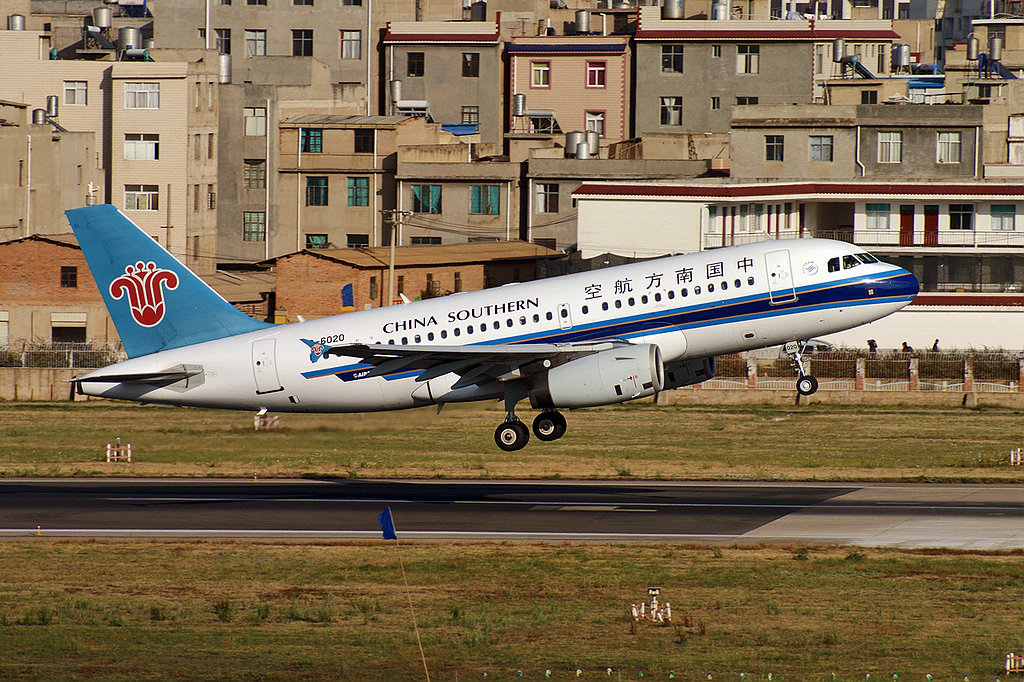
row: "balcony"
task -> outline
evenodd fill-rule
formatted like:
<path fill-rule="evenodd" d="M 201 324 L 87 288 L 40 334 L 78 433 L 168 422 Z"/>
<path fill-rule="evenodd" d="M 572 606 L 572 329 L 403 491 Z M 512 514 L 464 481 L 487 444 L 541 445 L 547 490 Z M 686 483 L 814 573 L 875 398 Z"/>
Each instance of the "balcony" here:
<path fill-rule="evenodd" d="M 893 229 L 891 230 L 859 230 L 854 233 L 853 243 L 864 246 L 893 246 L 1007 248 L 1024 248 L 1024 232 L 1017 231 L 969 230 L 932 230 L 928 229 L 918 230 Z"/>

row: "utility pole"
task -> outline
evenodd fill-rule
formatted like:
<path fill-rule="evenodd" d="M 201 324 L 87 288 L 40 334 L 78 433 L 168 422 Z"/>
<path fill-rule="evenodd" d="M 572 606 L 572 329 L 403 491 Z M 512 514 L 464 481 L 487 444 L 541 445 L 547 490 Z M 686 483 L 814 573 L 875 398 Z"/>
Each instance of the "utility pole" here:
<path fill-rule="evenodd" d="M 388 292 L 389 296 L 388 305 L 392 305 L 395 300 L 395 249 L 403 218 L 411 216 L 411 212 L 407 211 L 401 211 L 397 209 L 381 209 L 383 224 L 391 227 L 389 240 L 390 244 L 389 261 L 389 283 Z"/>

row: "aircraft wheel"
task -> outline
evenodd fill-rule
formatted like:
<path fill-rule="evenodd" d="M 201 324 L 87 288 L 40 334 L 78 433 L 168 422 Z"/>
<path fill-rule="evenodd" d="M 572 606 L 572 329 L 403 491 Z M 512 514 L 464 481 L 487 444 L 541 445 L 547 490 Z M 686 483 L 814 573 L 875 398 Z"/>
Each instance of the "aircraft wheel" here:
<path fill-rule="evenodd" d="M 529 442 L 529 430 L 522 422 L 516 421 L 507 421 L 498 426 L 495 432 L 495 441 L 498 447 L 504 451 L 513 451 L 521 449 Z"/>
<path fill-rule="evenodd" d="M 556 440 L 564 435 L 567 428 L 567 424 L 563 415 L 556 411 L 545 411 L 537 415 L 532 424 L 532 429 L 535 436 L 542 441 L 552 441 Z"/>
<path fill-rule="evenodd" d="M 816 378 L 812 376 L 805 375 L 798 378 L 796 386 L 797 390 L 800 395 L 809 396 L 816 392 L 818 388 L 818 382 Z"/>

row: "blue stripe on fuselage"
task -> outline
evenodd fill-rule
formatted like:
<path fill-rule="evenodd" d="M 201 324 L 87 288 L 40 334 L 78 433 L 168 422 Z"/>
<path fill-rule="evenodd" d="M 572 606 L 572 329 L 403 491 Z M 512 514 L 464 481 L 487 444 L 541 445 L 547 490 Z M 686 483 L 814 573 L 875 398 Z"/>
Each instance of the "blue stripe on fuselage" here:
<path fill-rule="evenodd" d="M 482 346 L 527 343 L 567 343 L 642 336 L 725 324 L 758 318 L 773 317 L 833 308 L 866 305 L 912 299 L 917 290 L 917 281 L 905 270 L 897 269 L 869 277 L 853 277 L 824 284 L 797 289 L 797 299 L 781 304 L 771 304 L 768 292 L 649 313 L 645 313 L 588 324 L 576 324 L 569 330 L 551 330 L 466 344 Z M 360 380 L 373 366 L 362 364 L 348 364 L 340 367 L 322 368 L 301 373 L 306 378 L 334 375 L 345 381 Z M 422 370 L 417 369 L 384 376 L 389 380 L 417 376 Z M 877 292 L 868 296 L 867 289 L 873 289 Z"/>

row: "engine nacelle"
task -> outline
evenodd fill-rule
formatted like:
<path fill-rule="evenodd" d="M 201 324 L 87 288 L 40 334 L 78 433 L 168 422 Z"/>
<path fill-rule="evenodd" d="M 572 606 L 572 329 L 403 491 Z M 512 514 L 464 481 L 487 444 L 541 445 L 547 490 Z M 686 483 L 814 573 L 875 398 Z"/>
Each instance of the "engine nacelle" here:
<path fill-rule="evenodd" d="M 567 408 L 586 407 L 618 403 L 637 398 L 650 396 L 663 389 L 664 380 L 664 367 L 659 347 L 650 343 L 624 346 L 602 351 L 562 364 L 534 377 L 528 388 L 531 405 L 535 408 L 547 408 L 556 407 Z"/>
<path fill-rule="evenodd" d="M 716 357 L 706 357 L 672 362 L 665 365 L 664 372 L 665 377 L 664 388 L 666 390 L 687 386 L 709 380 L 715 376 L 716 370 Z"/>

